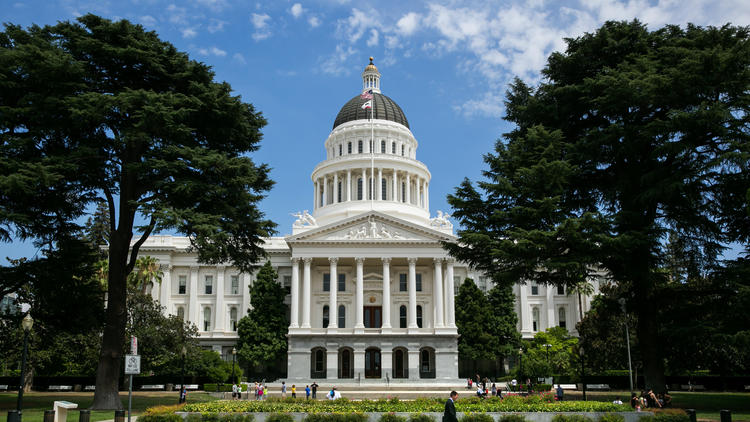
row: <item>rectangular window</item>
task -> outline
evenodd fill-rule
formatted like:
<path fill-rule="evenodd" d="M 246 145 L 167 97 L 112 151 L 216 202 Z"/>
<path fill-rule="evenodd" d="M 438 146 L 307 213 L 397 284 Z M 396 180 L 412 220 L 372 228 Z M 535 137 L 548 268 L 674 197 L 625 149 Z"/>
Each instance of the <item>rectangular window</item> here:
<path fill-rule="evenodd" d="M 338 276 L 338 280 L 337 289 L 342 292 L 345 291 L 346 282 L 346 278 L 345 274 L 341 273 L 339 273 Z"/>
<path fill-rule="evenodd" d="M 378 306 L 376 307 L 371 307 L 365 306 L 363 308 L 364 318 L 364 322 L 365 328 L 381 328 L 382 324 L 382 308 Z"/>
<path fill-rule="evenodd" d="M 399 291 L 405 292 L 406 290 L 407 292 L 407 274 L 402 274 L 399 274 Z"/>
<path fill-rule="evenodd" d="M 182 295 L 186 294 L 186 280 L 187 276 L 181 275 L 179 276 L 178 289 L 178 294 Z"/>
<path fill-rule="evenodd" d="M 364 141 L 360 140 L 358 142 L 358 153 L 363 153 L 363 142 Z"/>
<path fill-rule="evenodd" d="M 405 147 L 403 144 L 401 147 L 401 155 L 404 156 L 405 154 Z"/>
<path fill-rule="evenodd" d="M 531 294 L 534 295 L 538 295 L 539 293 L 539 286 L 537 285 L 532 285 L 531 288 Z"/>
<path fill-rule="evenodd" d="M 335 202 L 341 202 L 342 194 L 342 182 L 338 182 L 337 194 L 337 198 Z"/>
<path fill-rule="evenodd" d="M 401 191 L 401 202 L 406 202 L 406 186 L 405 182 L 402 182 Z"/>
<path fill-rule="evenodd" d="M 343 147 L 340 143 L 339 146 L 339 156 L 343 155 L 342 154 L 342 147 Z"/>
<path fill-rule="evenodd" d="M 350 142 L 348 142 L 347 152 L 348 154 L 352 154 L 352 143 Z"/>
<path fill-rule="evenodd" d="M 385 153 L 386 151 L 386 144 L 385 140 L 382 140 L 381 143 L 381 153 Z"/>
<path fill-rule="evenodd" d="M 390 145 L 392 145 L 391 151 L 392 149 L 392 154 L 396 154 L 396 143 L 394 142 Z"/>
<path fill-rule="evenodd" d="M 384 178 L 382 178 L 381 181 L 381 200 L 386 200 L 387 198 L 387 180 Z"/>
<path fill-rule="evenodd" d="M 212 294 L 212 292 L 213 276 L 209 275 L 206 275 L 204 279 L 204 286 L 205 288 L 204 293 L 207 294 Z"/>
<path fill-rule="evenodd" d="M 232 275 L 231 278 L 231 294 L 235 295 L 239 294 L 239 276 L 237 275 Z"/>
<path fill-rule="evenodd" d="M 357 200 L 362 200 L 363 198 L 363 183 L 362 178 L 358 178 L 357 181 Z"/>
<path fill-rule="evenodd" d="M 564 295 L 565 293 L 565 287 L 563 286 L 557 286 L 557 294 L 560 295 Z"/>
<path fill-rule="evenodd" d="M 323 291 L 330 291 L 330 273 L 324 273 L 323 276 Z"/>
<path fill-rule="evenodd" d="M 416 276 L 416 291 L 422 291 L 422 278 L 420 273 L 417 273 Z"/>
<path fill-rule="evenodd" d="M 458 295 L 458 291 L 460 287 L 461 283 L 461 277 L 459 276 L 455 276 L 453 277 L 454 281 L 454 295 Z"/>

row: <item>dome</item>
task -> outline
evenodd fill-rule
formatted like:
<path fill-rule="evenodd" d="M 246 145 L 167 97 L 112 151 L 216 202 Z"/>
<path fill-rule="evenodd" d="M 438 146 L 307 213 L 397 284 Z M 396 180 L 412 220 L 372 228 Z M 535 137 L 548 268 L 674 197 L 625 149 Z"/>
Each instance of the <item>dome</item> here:
<path fill-rule="evenodd" d="M 401 124 L 409 129 L 409 124 L 401 108 L 391 98 L 379 93 L 373 93 L 374 115 L 374 119 L 389 120 Z M 363 99 L 359 94 L 346 103 L 341 109 L 337 115 L 333 125 L 333 129 L 342 124 L 350 121 L 361 120 L 367 120 L 370 116 L 370 110 L 366 109 L 362 109 L 362 105 L 369 100 Z"/>

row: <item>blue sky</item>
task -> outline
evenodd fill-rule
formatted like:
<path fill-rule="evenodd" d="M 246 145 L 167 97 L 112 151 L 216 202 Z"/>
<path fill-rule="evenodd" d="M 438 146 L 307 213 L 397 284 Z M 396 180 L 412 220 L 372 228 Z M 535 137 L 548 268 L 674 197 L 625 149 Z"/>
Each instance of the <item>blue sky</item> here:
<path fill-rule="evenodd" d="M 279 235 L 290 234 L 293 218 L 288 213 L 312 207 L 311 171 L 324 157 L 323 145 L 339 108 L 361 90 L 361 71 L 372 55 L 382 74 L 381 89 L 401 106 L 419 143 L 417 157 L 431 170 L 430 203 L 433 215 L 437 209 L 449 210 L 445 197 L 463 178 L 478 179 L 483 168 L 482 156 L 509 127 L 502 119 L 504 94 L 510 80 L 516 76 L 535 84 L 550 52 L 564 49 L 564 39 L 594 30 L 606 20 L 641 19 L 653 30 L 666 24 L 750 25 L 750 2 L 743 0 L 626 0 L 555 1 L 551 0 L 465 1 L 323 1 L 137 0 L 30 0 L 4 3 L 0 21 L 23 25 L 50 24 L 91 12 L 113 19 L 126 19 L 142 24 L 196 59 L 213 66 L 217 79 L 227 81 L 244 100 L 253 103 L 268 120 L 261 149 L 253 158 L 270 165 L 276 185 L 261 207 L 279 226 Z M 0 244 L 0 257 L 31 256 L 36 252 L 29 244 Z"/>

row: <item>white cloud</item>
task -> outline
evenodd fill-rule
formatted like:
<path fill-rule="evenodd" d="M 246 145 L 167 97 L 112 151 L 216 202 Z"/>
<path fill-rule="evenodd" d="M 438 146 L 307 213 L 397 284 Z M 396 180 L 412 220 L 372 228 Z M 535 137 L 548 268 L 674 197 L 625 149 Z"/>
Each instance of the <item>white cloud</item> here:
<path fill-rule="evenodd" d="M 224 57 L 227 55 L 226 51 L 222 50 L 215 46 L 213 46 L 209 48 L 198 48 L 197 50 L 198 54 L 202 55 L 203 56 L 209 56 Z"/>
<path fill-rule="evenodd" d="M 354 7 L 349 18 L 341 19 L 337 22 L 337 28 L 336 32 L 338 37 L 342 38 L 351 43 L 355 43 L 371 28 L 377 28 L 381 27 L 377 13 L 374 11 L 364 12 Z"/>
<path fill-rule="evenodd" d="M 251 18 L 251 22 L 256 31 L 252 34 L 252 38 L 256 41 L 259 41 L 270 37 L 271 33 L 270 26 L 269 27 L 270 16 L 264 13 L 262 14 L 252 13 Z"/>
<path fill-rule="evenodd" d="M 350 60 L 348 59 L 358 51 L 351 46 L 345 46 L 341 44 L 338 44 L 334 52 L 323 60 L 320 66 L 320 70 L 324 73 L 337 76 L 350 74 L 351 70 L 346 64 Z"/>
<path fill-rule="evenodd" d="M 373 47 L 378 45 L 379 39 L 379 34 L 378 30 L 374 29 L 370 29 L 370 36 L 366 43 L 368 47 Z"/>
<path fill-rule="evenodd" d="M 157 24 L 157 20 L 152 16 L 148 15 L 143 15 L 145 16 L 142 16 L 138 19 L 140 23 L 147 27 L 152 27 L 156 25 Z"/>
<path fill-rule="evenodd" d="M 187 25 L 186 9 L 175 5 L 176 4 L 169 4 L 166 9 L 168 16 L 168 22 L 178 25 Z"/>
<path fill-rule="evenodd" d="M 313 28 L 314 28 L 318 27 L 321 23 L 321 22 L 319 18 L 315 16 L 312 16 L 308 18 L 308 24 Z"/>
<path fill-rule="evenodd" d="M 246 64 L 246 60 L 244 56 L 240 53 L 234 53 L 232 57 L 234 61 L 239 63 L 242 64 Z"/>
<path fill-rule="evenodd" d="M 224 27 L 228 22 L 222 20 L 216 19 L 211 19 L 208 24 L 207 29 L 210 33 L 214 33 L 222 31 Z"/>
<path fill-rule="evenodd" d="M 294 18 L 296 19 L 300 17 L 303 13 L 304 9 L 300 3 L 295 3 L 290 9 L 289 11 Z"/>
<path fill-rule="evenodd" d="M 396 24 L 397 31 L 401 34 L 407 36 L 411 35 L 419 28 L 420 20 L 420 15 L 414 12 L 410 12 L 405 15 L 398 20 Z"/>
<path fill-rule="evenodd" d="M 195 37 L 197 35 L 197 31 L 192 28 L 188 27 L 181 30 L 182 36 L 182 37 L 187 39 Z"/>
<path fill-rule="evenodd" d="M 214 11 L 220 11 L 228 5 L 226 0 L 192 0 L 199 6 L 209 7 L 208 8 Z"/>

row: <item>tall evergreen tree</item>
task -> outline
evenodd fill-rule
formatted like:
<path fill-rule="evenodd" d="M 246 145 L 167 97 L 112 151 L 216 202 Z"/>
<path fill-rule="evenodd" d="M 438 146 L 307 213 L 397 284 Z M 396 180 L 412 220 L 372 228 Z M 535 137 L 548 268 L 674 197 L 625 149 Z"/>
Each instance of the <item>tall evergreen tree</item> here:
<path fill-rule="evenodd" d="M 283 359 L 287 350 L 287 334 L 289 323 L 287 316 L 287 306 L 283 303 L 287 291 L 277 282 L 278 274 L 268 261 L 258 272 L 256 279 L 250 287 L 250 297 L 251 307 L 248 312 L 238 323 L 238 355 L 241 363 L 250 368 L 257 367 L 265 369 Z"/>
<path fill-rule="evenodd" d="M 497 359 L 500 346 L 504 346 L 495 334 L 495 328 L 493 324 L 496 320 L 487 297 L 476 285 L 472 279 L 467 278 L 461 285 L 455 299 L 456 325 L 459 336 L 458 343 L 459 358 L 473 361 Z"/>
<path fill-rule="evenodd" d="M 573 286 L 588 278 L 597 267 L 606 270 L 635 314 L 646 386 L 660 392 L 665 386 L 663 345 L 658 334 L 660 294 L 668 278 L 663 270 L 668 232 L 687 242 L 704 263 L 713 261 L 726 243 L 750 241 L 750 232 L 746 210 L 746 192 L 750 182 L 750 147 L 749 136 L 750 38 L 748 28 L 725 27 L 669 26 L 652 32 L 639 22 L 608 22 L 595 32 L 567 41 L 566 51 L 552 53 L 543 72 L 543 82 L 535 89 L 515 80 L 507 95 L 507 119 L 516 125 L 485 159 L 489 168 L 476 187 L 466 179 L 449 198 L 461 227 L 458 244 L 448 246 L 453 255 L 507 283 L 535 280 L 542 283 Z"/>
<path fill-rule="evenodd" d="M 57 248 L 60 236 L 79 232 L 78 222 L 92 202 L 105 200 L 109 217 L 108 299 L 93 409 L 121 408 L 118 389 L 126 323 L 127 276 L 134 268 L 139 249 L 151 233 L 167 229 L 188 236 L 202 263 L 230 262 L 248 272 L 264 253 L 260 238 L 270 234 L 274 227 L 257 206 L 272 185 L 266 165 L 258 165 L 247 155 L 258 149 L 265 120 L 254 107 L 233 94 L 230 85 L 214 81 L 214 73 L 204 64 L 192 60 L 155 34 L 125 20 L 114 22 L 89 14 L 75 21 L 25 29 L 9 24 L 0 35 L 0 79 L 3 111 L 0 115 L 0 242 L 26 238 Z"/>

